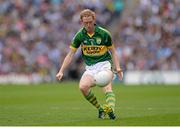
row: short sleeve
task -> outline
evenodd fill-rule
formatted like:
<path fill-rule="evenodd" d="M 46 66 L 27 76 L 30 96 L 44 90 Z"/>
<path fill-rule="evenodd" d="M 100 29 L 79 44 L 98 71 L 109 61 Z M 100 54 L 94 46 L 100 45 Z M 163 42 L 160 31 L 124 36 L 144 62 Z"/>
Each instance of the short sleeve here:
<path fill-rule="evenodd" d="M 109 32 L 108 34 L 107 32 L 106 37 L 107 42 L 106 45 L 109 49 L 110 48 L 112 47 L 112 38 Z"/>
<path fill-rule="evenodd" d="M 75 50 L 78 49 L 81 43 L 80 38 L 80 34 L 76 34 L 73 39 L 71 43 L 70 48 Z"/>

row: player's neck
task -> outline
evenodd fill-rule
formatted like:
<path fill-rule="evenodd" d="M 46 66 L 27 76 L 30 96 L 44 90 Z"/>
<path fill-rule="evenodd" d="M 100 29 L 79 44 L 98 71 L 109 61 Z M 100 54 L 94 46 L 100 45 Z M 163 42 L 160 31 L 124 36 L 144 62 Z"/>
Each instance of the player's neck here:
<path fill-rule="evenodd" d="M 93 35 L 94 33 L 95 27 L 93 27 L 87 31 L 88 34 Z"/>
<path fill-rule="evenodd" d="M 91 37 L 94 35 L 94 30 L 89 30 L 91 31 L 87 31 L 88 36 Z"/>
<path fill-rule="evenodd" d="M 92 32 L 87 32 L 87 34 L 93 35 L 94 33 L 94 31 L 90 31 Z"/>

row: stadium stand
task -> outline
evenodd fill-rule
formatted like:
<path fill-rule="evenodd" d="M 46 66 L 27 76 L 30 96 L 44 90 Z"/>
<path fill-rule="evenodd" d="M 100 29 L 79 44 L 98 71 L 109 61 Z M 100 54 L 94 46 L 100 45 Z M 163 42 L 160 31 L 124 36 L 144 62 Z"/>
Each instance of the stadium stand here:
<path fill-rule="evenodd" d="M 97 13 L 97 23 L 103 26 L 111 26 L 113 38 L 123 67 L 129 70 L 172 70 L 179 71 L 180 65 L 180 57 L 179 53 L 180 43 L 180 2 L 177 0 L 140 0 L 139 3 L 131 15 L 122 17 L 121 16 L 124 6 L 123 0 L 103 0 L 24 0 L 1 0 L 0 3 L 0 75 L 13 73 L 20 74 L 29 74 L 36 73 L 45 77 L 51 80 L 55 80 L 55 75 L 59 67 L 59 65 L 67 52 L 72 38 L 80 27 L 79 18 L 79 12 L 84 8 L 89 8 L 95 10 Z M 83 65 L 79 51 L 78 51 L 75 59 L 65 75 L 65 78 L 69 78 L 78 79 L 83 69 Z M 113 20 L 117 20 L 119 22 L 113 22 Z"/>

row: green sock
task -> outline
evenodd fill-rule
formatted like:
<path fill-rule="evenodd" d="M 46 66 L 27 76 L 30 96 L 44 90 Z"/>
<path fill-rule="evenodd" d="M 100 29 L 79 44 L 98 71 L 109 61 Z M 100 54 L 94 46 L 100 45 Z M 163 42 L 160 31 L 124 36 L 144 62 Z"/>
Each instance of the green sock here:
<path fill-rule="evenodd" d="M 112 92 L 108 92 L 104 95 L 106 96 L 106 101 L 109 107 L 112 108 L 113 112 L 115 109 L 115 94 Z"/>
<path fill-rule="evenodd" d="M 84 97 L 94 106 L 98 109 L 100 108 L 100 104 L 98 102 L 93 92 L 90 90 L 87 96 Z"/>

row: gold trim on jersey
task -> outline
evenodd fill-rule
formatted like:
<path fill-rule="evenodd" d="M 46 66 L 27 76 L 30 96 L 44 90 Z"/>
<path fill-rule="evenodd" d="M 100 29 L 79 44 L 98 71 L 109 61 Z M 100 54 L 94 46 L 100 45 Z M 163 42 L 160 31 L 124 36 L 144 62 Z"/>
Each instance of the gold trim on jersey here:
<path fill-rule="evenodd" d="M 70 45 L 69 47 L 73 50 L 76 51 L 78 49 Z"/>
<path fill-rule="evenodd" d="M 114 46 L 112 45 L 113 46 L 109 46 L 106 48 L 110 49 Z"/>
<path fill-rule="evenodd" d="M 84 55 L 93 56 L 97 56 L 102 55 L 106 53 L 108 49 L 107 46 L 102 46 L 104 45 L 100 46 L 98 46 L 92 45 L 94 46 L 90 45 L 82 45 L 81 48 Z"/>
<path fill-rule="evenodd" d="M 94 33 L 90 34 L 91 33 L 87 33 L 88 36 L 91 37 L 95 34 Z"/>

